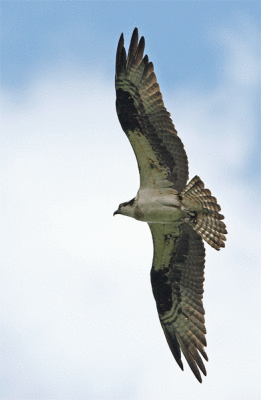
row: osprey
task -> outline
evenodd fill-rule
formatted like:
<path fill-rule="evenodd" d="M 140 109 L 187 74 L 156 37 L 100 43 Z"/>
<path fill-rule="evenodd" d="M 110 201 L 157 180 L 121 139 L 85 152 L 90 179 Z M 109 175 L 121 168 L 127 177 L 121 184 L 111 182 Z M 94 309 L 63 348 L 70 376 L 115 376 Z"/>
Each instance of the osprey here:
<path fill-rule="evenodd" d="M 138 41 L 138 31 L 135 27 L 131 40 L 127 57 L 122 34 L 119 40 L 116 57 L 116 107 L 119 121 L 131 144 L 137 160 L 140 176 L 140 187 L 136 197 L 129 201 L 121 204 L 114 214 L 122 214 L 148 223 L 152 234 L 154 249 L 153 263 L 151 271 L 151 283 L 161 325 L 174 358 L 182 370 L 181 350 L 198 381 L 202 382 L 200 371 L 206 376 L 206 370 L 200 354 L 208 361 L 204 347 L 206 343 L 206 333 L 203 303 L 202 304 L 205 257 L 204 240 L 217 251 L 224 246 L 226 228 L 216 198 L 212 196 L 210 190 L 204 188 L 204 184 L 197 175 L 187 185 L 188 175 L 188 160 L 183 144 L 164 105 L 152 62 L 150 63 L 147 55 L 143 56 L 145 44 L 144 36 Z"/>

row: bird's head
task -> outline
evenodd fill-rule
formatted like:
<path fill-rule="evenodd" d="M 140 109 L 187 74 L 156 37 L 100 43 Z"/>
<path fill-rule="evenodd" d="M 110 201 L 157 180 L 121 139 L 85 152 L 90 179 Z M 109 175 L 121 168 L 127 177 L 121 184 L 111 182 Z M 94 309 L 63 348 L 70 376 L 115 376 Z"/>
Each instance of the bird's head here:
<path fill-rule="evenodd" d="M 113 214 L 114 215 L 119 214 L 127 216 L 134 217 L 135 211 L 135 206 L 134 201 L 135 203 L 135 198 L 134 198 L 128 202 L 122 203 L 120 204 L 118 208 Z"/>

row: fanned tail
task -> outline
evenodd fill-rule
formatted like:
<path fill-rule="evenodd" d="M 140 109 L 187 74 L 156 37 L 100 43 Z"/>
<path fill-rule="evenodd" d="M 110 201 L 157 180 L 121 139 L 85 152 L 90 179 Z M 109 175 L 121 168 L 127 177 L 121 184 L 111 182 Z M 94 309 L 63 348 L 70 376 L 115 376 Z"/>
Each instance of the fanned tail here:
<path fill-rule="evenodd" d="M 219 251 L 221 247 L 225 247 L 225 243 L 226 239 L 225 234 L 227 234 L 226 226 L 223 221 L 224 216 L 218 213 L 222 209 L 217 202 L 216 198 L 212 196 L 210 190 L 204 188 L 204 184 L 198 176 L 195 176 L 188 184 L 181 193 L 183 203 L 185 207 L 185 211 L 187 212 L 187 220 L 198 234 L 211 246 Z"/>

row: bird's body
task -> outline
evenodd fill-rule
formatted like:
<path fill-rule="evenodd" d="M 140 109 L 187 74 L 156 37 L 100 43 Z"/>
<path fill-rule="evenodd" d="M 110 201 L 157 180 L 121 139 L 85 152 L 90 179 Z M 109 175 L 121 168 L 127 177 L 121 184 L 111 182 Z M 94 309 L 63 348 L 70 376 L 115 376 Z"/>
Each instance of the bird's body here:
<path fill-rule="evenodd" d="M 174 221 L 179 220 L 185 216 L 185 212 L 181 210 L 182 204 L 178 196 L 172 188 L 159 189 L 145 188 L 140 190 L 135 198 L 129 202 L 126 203 L 122 214 L 132 217 L 138 220 L 150 223 L 169 223 Z"/>
<path fill-rule="evenodd" d="M 136 197 L 129 201 L 121 204 L 115 214 L 122 214 L 148 223 L 153 237 L 154 253 L 151 274 L 151 281 L 160 321 L 171 351 L 179 366 L 183 369 L 181 358 L 181 350 L 197 379 L 201 382 L 200 369 L 206 376 L 206 371 L 199 353 L 207 360 L 207 356 L 204 349 L 206 345 L 204 311 L 202 300 L 204 275 L 205 255 L 203 239 L 210 245 L 217 250 L 224 246 L 226 228 L 216 200 L 197 175 L 187 184 L 188 176 L 188 162 L 186 153 L 168 112 L 165 108 L 152 64 L 146 55 L 143 57 L 145 42 L 143 36 L 138 42 L 138 31 L 135 27 L 132 37 L 127 57 L 124 45 L 123 33 L 119 41 L 116 58 L 116 107 L 119 120 L 134 150 L 138 164 L 140 176 L 140 187 Z"/>

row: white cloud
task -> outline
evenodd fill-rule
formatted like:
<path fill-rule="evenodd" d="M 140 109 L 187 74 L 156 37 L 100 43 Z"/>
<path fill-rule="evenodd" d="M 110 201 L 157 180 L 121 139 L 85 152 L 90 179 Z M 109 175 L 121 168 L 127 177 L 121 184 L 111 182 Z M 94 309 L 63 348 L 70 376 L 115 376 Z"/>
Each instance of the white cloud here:
<path fill-rule="evenodd" d="M 258 26 L 255 25 L 252 20 L 245 15 L 238 15 L 234 20 L 234 29 L 232 30 L 225 27 L 219 29 L 214 37 L 217 43 L 222 46 L 226 58 L 226 62 L 224 65 L 224 71 L 229 81 L 248 90 L 256 90 L 258 85 L 260 84 L 260 38 Z"/>
<path fill-rule="evenodd" d="M 189 157 L 191 177 L 198 173 L 222 205 L 229 231 L 227 247 L 219 253 L 207 248 L 205 304 L 210 360 L 207 366 L 208 376 L 201 386 L 195 381 L 187 365 L 183 374 L 177 367 L 166 344 L 158 319 L 149 281 L 152 253 L 150 233 L 146 225 L 130 219 L 111 216 L 119 203 L 134 197 L 138 188 L 138 173 L 134 156 L 117 120 L 114 104 L 114 88 L 100 77 L 75 76 L 45 77 L 34 84 L 25 100 L 17 103 L 5 94 L 2 98 L 4 143 L 2 148 L 3 230 L 2 308 L 4 348 L 5 398 L 53 399 L 87 398 L 126 399 L 162 398 L 211 399 L 236 399 L 257 398 L 258 364 L 257 348 L 259 323 L 257 319 L 258 273 L 258 233 L 259 229 L 257 189 L 242 178 L 241 174 L 254 147 L 256 119 L 252 103 L 255 72 L 242 90 L 234 86 L 242 78 L 241 52 L 246 43 L 230 34 L 227 41 L 229 60 L 226 65 L 226 79 L 211 93 L 199 95 L 191 90 L 175 94 L 180 103 L 168 98 L 168 105 Z M 256 62 L 250 56 L 248 70 L 255 71 Z"/>

